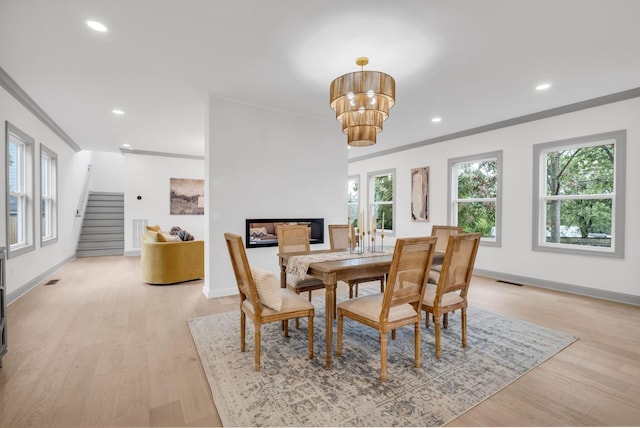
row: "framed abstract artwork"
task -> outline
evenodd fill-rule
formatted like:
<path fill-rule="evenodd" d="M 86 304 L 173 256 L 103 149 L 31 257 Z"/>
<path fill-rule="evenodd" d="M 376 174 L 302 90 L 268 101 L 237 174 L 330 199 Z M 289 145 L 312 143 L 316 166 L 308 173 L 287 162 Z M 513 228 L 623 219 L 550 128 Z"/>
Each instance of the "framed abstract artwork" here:
<path fill-rule="evenodd" d="M 411 217 L 413 221 L 428 221 L 429 217 L 429 166 L 411 169 Z"/>
<path fill-rule="evenodd" d="M 170 178 L 170 215 L 204 215 L 204 180 L 198 179 Z"/>

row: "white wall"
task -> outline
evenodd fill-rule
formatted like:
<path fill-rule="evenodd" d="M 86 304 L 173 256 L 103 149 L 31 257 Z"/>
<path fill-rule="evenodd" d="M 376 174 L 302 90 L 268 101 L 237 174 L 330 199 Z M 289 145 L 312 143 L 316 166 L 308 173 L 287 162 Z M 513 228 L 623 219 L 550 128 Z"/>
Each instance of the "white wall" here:
<path fill-rule="evenodd" d="M 558 283 L 585 288 L 640 297 L 640 225 L 636 220 L 640 207 L 640 192 L 636 189 L 640 183 L 640 169 L 635 167 L 640 161 L 640 98 L 629 100 L 484 133 L 365 160 L 349 163 L 349 174 L 361 176 L 362 192 L 366 192 L 366 172 L 397 167 L 396 213 L 398 236 L 413 236 L 429 233 L 433 224 L 448 224 L 447 213 L 447 160 L 451 158 L 499 150 L 503 150 L 503 197 L 502 244 L 500 248 L 481 246 L 476 263 L 476 269 L 536 280 L 542 283 Z M 541 252 L 532 250 L 532 160 L 534 144 L 600 133 L 621 129 L 627 129 L 626 240 L 625 259 Z M 430 223 L 411 222 L 410 217 L 410 169 L 422 166 L 430 166 Z"/>
<path fill-rule="evenodd" d="M 39 181 L 40 144 L 43 144 L 57 154 L 58 170 L 58 242 L 42 247 L 40 245 L 40 226 L 36 216 L 35 227 L 35 250 L 7 260 L 6 271 L 7 294 L 16 293 L 38 281 L 50 271 L 74 257 L 77 237 L 81 226 L 81 219 L 75 215 L 91 156 L 89 151 L 74 152 L 70 147 L 1 87 L 0 88 L 0 116 L 2 131 L 1 158 L 5 160 L 5 121 L 8 121 L 35 140 L 34 152 L 35 158 L 34 166 L 36 177 L 35 193 L 37 198 L 40 190 Z M 0 217 L 2 221 L 0 246 L 7 246 L 6 228 L 6 196 L 0 197 Z M 3 160 L 0 170 L 0 187 L 2 195 L 6 194 L 6 178 L 5 163 Z"/>
<path fill-rule="evenodd" d="M 207 267 L 204 291 L 208 298 L 238 293 L 223 235 L 226 231 L 245 236 L 245 218 L 260 218 L 323 217 L 325 222 L 325 245 L 316 248 L 328 247 L 327 224 L 347 222 L 346 193 L 347 171 L 347 152 L 345 139 L 334 121 L 321 121 L 288 113 L 210 98 L 205 154 L 207 185 L 205 189 L 208 213 L 206 252 Z M 250 264 L 278 272 L 277 247 L 246 249 Z"/>
<path fill-rule="evenodd" d="M 191 232 L 196 240 L 205 240 L 205 216 L 199 215 L 170 215 L 170 178 L 204 179 L 204 160 L 133 154 L 124 154 L 125 208 L 125 254 L 130 255 L 139 254 L 139 248 L 134 248 L 132 229 L 132 219 L 147 219 L 149 225 L 160 225 L 163 230 L 170 230 L 174 225 Z"/>
<path fill-rule="evenodd" d="M 125 191 L 124 170 L 124 156 L 122 153 L 104 152 L 92 152 L 91 169 L 91 179 L 89 189 L 94 192 L 113 192 L 122 193 Z"/>

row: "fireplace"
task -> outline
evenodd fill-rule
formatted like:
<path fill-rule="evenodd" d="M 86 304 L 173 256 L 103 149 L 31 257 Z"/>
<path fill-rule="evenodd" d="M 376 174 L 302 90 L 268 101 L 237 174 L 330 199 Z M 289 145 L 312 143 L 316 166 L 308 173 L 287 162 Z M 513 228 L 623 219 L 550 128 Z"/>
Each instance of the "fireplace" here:
<path fill-rule="evenodd" d="M 310 229 L 310 244 L 317 244 L 324 243 L 324 218 L 284 218 L 282 219 L 246 219 L 246 229 L 245 242 L 246 248 L 268 247 L 278 245 L 276 229 L 276 226 L 282 224 L 302 224 L 307 225 Z"/>

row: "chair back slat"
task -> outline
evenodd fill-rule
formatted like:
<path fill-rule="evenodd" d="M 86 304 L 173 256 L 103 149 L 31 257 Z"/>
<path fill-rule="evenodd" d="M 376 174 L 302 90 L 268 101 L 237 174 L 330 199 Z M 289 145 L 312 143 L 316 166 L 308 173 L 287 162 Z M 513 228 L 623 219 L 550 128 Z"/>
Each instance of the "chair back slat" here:
<path fill-rule="evenodd" d="M 330 247 L 332 250 L 341 249 L 349 249 L 352 245 L 350 241 L 350 230 L 348 224 L 334 224 L 328 226 L 329 232 L 330 243 Z"/>
<path fill-rule="evenodd" d="M 480 233 L 453 235 L 449 237 L 447 248 L 441 271 L 436 293 L 436 302 L 440 302 L 443 295 L 447 293 L 459 291 L 462 298 L 465 298 L 467 293 L 472 274 L 481 237 Z"/>
<path fill-rule="evenodd" d="M 387 322 L 389 311 L 392 307 L 409 303 L 418 309 L 423 299 L 436 243 L 436 237 L 420 237 L 412 238 L 397 239 L 396 243 L 383 300 L 380 322 Z"/>
<path fill-rule="evenodd" d="M 310 233 L 310 228 L 305 225 L 277 225 L 276 230 L 278 241 L 279 253 L 284 254 L 289 253 L 310 251 L 309 237 Z"/>
<path fill-rule="evenodd" d="M 436 252 L 445 252 L 447 247 L 448 240 L 450 235 L 456 235 L 462 233 L 462 228 L 458 226 L 434 225 L 432 227 L 431 236 L 435 236 L 438 240 L 436 246 Z"/>
<path fill-rule="evenodd" d="M 249 299 L 254 305 L 254 310 L 259 316 L 260 312 L 260 306 L 258 303 L 258 295 L 256 286 L 252 276 L 245 249 L 240 235 L 229 233 L 224 234 L 234 273 L 241 298 L 241 300 Z"/>

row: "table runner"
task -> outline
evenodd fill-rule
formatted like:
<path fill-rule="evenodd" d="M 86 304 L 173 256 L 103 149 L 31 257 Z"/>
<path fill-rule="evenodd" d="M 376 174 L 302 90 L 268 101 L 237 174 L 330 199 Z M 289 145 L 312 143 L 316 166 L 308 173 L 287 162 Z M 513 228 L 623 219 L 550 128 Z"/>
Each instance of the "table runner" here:
<path fill-rule="evenodd" d="M 370 252 L 366 251 L 362 254 L 353 252 L 346 251 L 311 254 L 292 256 L 289 257 L 287 262 L 286 273 L 297 275 L 300 279 L 304 279 L 311 263 L 342 260 L 356 258 L 384 256 L 393 254 L 393 249 L 385 249 L 380 252 Z"/>

